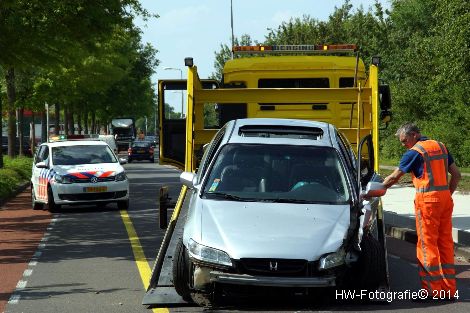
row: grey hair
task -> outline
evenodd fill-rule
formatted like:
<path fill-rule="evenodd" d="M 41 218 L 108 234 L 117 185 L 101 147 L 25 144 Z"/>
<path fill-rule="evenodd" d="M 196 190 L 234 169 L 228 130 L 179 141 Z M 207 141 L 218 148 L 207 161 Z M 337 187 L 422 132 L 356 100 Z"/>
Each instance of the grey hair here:
<path fill-rule="evenodd" d="M 398 128 L 395 134 L 395 136 L 399 137 L 401 134 L 410 135 L 414 133 L 419 134 L 420 134 L 420 131 L 418 127 L 413 123 L 409 122 L 404 124 Z"/>

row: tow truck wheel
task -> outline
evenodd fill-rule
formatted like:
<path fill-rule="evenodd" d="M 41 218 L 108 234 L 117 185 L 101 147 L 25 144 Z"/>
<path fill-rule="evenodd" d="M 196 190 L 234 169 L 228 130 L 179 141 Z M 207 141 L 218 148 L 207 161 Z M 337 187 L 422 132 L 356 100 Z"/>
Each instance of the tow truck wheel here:
<path fill-rule="evenodd" d="M 376 291 L 379 287 L 385 272 L 385 254 L 379 242 L 369 234 L 364 236 L 361 245 L 361 254 L 355 269 L 355 285 L 362 289 L 366 289 L 370 291 Z"/>
<path fill-rule="evenodd" d="M 188 256 L 185 248 L 183 244 L 182 239 L 180 239 L 177 244 L 174 255 L 172 272 L 173 276 L 173 281 L 175 288 L 176 292 L 187 302 L 191 302 L 191 299 L 189 285 L 189 269 Z"/>
<path fill-rule="evenodd" d="M 42 203 L 38 203 L 37 204 L 35 195 L 34 190 L 32 185 L 31 188 L 31 192 L 32 206 L 33 210 L 39 210 L 43 208 L 43 204 Z"/>
<path fill-rule="evenodd" d="M 48 211 L 52 213 L 59 212 L 62 206 L 55 203 L 51 187 L 49 185 L 48 187 L 48 201 L 47 205 Z"/>

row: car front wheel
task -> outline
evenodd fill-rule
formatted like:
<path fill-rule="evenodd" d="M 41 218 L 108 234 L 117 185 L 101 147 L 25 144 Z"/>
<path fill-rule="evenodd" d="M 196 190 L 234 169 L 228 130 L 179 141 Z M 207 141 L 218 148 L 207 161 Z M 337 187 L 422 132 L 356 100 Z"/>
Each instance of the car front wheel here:
<path fill-rule="evenodd" d="M 35 194 L 33 186 L 31 186 L 31 194 L 32 206 L 33 210 L 38 210 L 43 209 L 43 204 L 41 203 L 37 203 L 36 200 Z"/>
<path fill-rule="evenodd" d="M 129 200 L 124 200 L 122 201 L 118 201 L 117 203 L 119 211 L 120 210 L 128 210 L 129 206 Z"/>
<path fill-rule="evenodd" d="M 175 288 L 176 292 L 187 302 L 191 302 L 191 298 L 189 286 L 189 271 L 188 256 L 185 248 L 181 239 L 180 239 L 177 244 L 174 255 L 172 273 L 173 277 L 173 281 Z"/>
<path fill-rule="evenodd" d="M 55 203 L 51 187 L 49 185 L 48 187 L 48 201 L 47 205 L 48 211 L 52 213 L 59 212 L 62 206 Z"/>

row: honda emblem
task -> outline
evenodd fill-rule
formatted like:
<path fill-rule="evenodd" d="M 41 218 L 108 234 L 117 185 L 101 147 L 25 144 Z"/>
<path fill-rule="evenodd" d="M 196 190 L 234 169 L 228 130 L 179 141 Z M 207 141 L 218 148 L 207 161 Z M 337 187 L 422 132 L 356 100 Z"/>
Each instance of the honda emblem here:
<path fill-rule="evenodd" d="M 270 261 L 269 264 L 269 269 L 272 271 L 277 271 L 278 269 L 278 262 L 276 262 Z"/>

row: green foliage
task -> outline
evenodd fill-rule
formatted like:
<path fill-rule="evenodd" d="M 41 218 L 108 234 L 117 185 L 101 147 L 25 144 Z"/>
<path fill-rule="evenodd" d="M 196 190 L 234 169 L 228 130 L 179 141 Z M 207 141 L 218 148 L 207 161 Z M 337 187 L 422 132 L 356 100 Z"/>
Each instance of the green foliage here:
<path fill-rule="evenodd" d="M 3 160 L 4 164 L 4 168 L 0 169 L 0 199 L 5 199 L 13 194 L 15 190 L 19 185 L 19 184 L 27 182 L 31 178 L 32 158 L 22 157 L 12 159 L 8 157 L 4 157 Z"/>
<path fill-rule="evenodd" d="M 354 9 L 349 0 L 345 0 L 342 6 L 336 8 L 326 21 L 320 21 L 307 15 L 281 23 L 276 29 L 269 29 L 263 44 L 324 44 L 347 43 L 358 44 L 363 61 L 368 65 L 371 56 L 378 55 L 382 57 L 380 77 L 391 85 L 393 120 L 387 129 L 381 131 L 380 144 L 381 154 L 383 158 L 398 160 L 405 150 L 394 136 L 396 130 L 401 124 L 411 121 L 417 123 L 424 134 L 431 138 L 444 142 L 459 166 L 470 166 L 470 107 L 468 99 L 470 92 L 470 0 L 391 0 L 391 10 L 385 11 L 378 0 L 371 9 L 365 10 L 361 7 Z M 230 49 L 225 45 L 221 45 L 221 51 L 216 54 L 216 77 L 221 77 L 223 65 L 230 56 Z"/>

